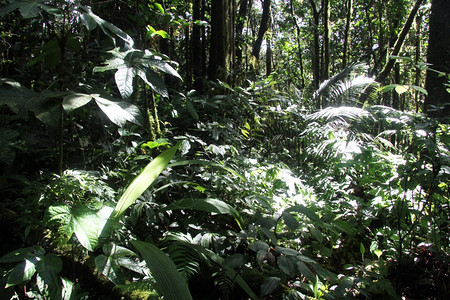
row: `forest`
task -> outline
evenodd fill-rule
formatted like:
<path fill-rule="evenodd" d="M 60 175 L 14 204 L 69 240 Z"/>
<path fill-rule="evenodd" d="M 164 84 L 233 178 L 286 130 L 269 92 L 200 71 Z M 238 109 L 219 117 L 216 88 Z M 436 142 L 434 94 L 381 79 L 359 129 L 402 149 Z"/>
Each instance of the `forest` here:
<path fill-rule="evenodd" d="M 450 299 L 450 221 L 450 0 L 0 0 L 0 299 L 166 299 L 170 300 L 301 299 Z"/>

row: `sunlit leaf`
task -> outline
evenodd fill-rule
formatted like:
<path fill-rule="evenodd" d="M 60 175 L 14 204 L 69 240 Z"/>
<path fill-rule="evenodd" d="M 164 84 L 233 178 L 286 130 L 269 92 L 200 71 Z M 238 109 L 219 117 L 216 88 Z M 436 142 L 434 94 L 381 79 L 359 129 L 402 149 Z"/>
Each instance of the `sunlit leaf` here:
<path fill-rule="evenodd" d="M 408 92 L 409 86 L 405 85 L 398 85 L 396 86 L 395 87 L 395 91 L 399 94 L 405 93 L 407 90 Z"/>
<path fill-rule="evenodd" d="M 130 97 L 133 92 L 133 81 L 135 74 L 135 70 L 132 68 L 125 65 L 121 65 L 118 69 L 115 74 L 115 80 L 122 97 L 123 98 L 125 99 Z"/>
<path fill-rule="evenodd" d="M 31 279 L 31 277 L 35 274 L 36 270 L 35 262 L 36 263 L 37 262 L 36 258 L 31 258 L 33 259 L 26 259 L 22 262 L 16 265 L 9 274 L 7 280 L 5 288 L 6 287 L 7 288 L 15 285 L 20 284 Z"/>
<path fill-rule="evenodd" d="M 79 93 L 75 93 L 71 94 L 67 95 L 69 96 L 64 97 L 63 102 L 62 104 L 65 111 L 70 112 L 89 103 L 93 98 L 92 95 Z"/>
<path fill-rule="evenodd" d="M 142 172 L 135 178 L 125 191 L 121 198 L 119 200 L 114 210 L 114 214 L 116 218 L 122 215 L 128 207 L 132 205 L 141 194 L 148 188 L 167 165 L 175 154 L 180 145 L 180 142 L 175 146 L 168 149 L 162 153 L 146 166 Z"/>

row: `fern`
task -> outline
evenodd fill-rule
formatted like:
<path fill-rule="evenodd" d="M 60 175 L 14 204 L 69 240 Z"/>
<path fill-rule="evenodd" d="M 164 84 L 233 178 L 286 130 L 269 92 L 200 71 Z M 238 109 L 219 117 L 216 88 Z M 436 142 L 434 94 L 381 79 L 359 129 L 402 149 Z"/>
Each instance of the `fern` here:
<path fill-rule="evenodd" d="M 173 233 L 166 237 L 163 241 L 167 243 L 167 251 L 171 259 L 176 266 L 178 271 L 188 280 L 191 276 L 198 272 L 200 268 L 200 263 L 201 259 L 199 258 L 197 253 L 191 248 L 187 247 L 186 244 L 192 242 L 190 236 L 179 233 Z"/>

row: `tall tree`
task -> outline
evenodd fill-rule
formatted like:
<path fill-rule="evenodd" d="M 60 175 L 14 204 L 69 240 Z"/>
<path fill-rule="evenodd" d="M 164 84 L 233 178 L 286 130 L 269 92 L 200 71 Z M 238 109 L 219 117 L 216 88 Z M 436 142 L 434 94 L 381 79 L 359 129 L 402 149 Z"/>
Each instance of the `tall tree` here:
<path fill-rule="evenodd" d="M 343 49 L 342 62 L 342 66 L 343 70 L 347 65 L 348 61 L 348 52 L 350 41 L 350 29 L 352 21 L 353 9 L 353 0 L 346 0 L 346 22 L 344 32 L 344 40 Z"/>
<path fill-rule="evenodd" d="M 243 32 L 244 27 L 248 12 L 251 9 L 253 1 L 251 0 L 241 0 L 240 3 L 236 21 L 235 44 L 236 59 L 235 64 L 235 72 L 237 73 L 241 72 L 242 67 L 243 53 L 245 46 Z"/>
<path fill-rule="evenodd" d="M 392 52 L 389 54 L 392 56 L 396 56 L 399 54 L 408 33 L 414 20 L 418 10 L 423 0 L 416 0 L 415 4 L 410 13 L 397 39 L 394 44 Z M 391 71 L 395 64 L 396 60 L 394 59 L 389 59 L 387 63 L 381 72 L 376 78 L 376 82 L 383 82 L 387 77 Z"/>
<path fill-rule="evenodd" d="M 314 90 L 317 90 L 319 88 L 320 76 L 320 57 L 319 34 L 319 21 L 320 11 L 318 10 L 314 0 L 309 0 L 310 3 L 313 15 L 313 40 L 313 59 L 312 63 L 313 67 L 313 76 Z M 318 104 L 318 107 L 320 107 L 320 104 Z"/>
<path fill-rule="evenodd" d="M 271 0 L 264 0 L 263 4 L 263 8 L 262 17 L 259 29 L 257 38 L 253 46 L 252 53 L 252 54 L 256 59 L 258 61 L 260 57 L 260 51 L 263 39 L 265 34 L 269 27 L 270 14 Z"/>
<path fill-rule="evenodd" d="M 431 115 L 438 116 L 449 116 L 450 110 L 450 95 L 449 91 L 450 57 L 450 1 L 446 0 L 432 0 L 429 33 L 429 45 L 427 55 L 427 61 L 433 70 L 428 69 L 426 76 L 426 88 L 428 95 L 425 100 L 425 105 L 424 109 Z M 431 109 L 431 105 L 445 105 L 445 110 L 435 111 Z M 442 72 L 440 75 L 438 72 Z"/>
<path fill-rule="evenodd" d="M 296 30 L 296 37 L 298 52 L 298 56 L 300 68 L 300 87 L 302 88 L 305 86 L 304 77 L 303 59 L 301 41 L 301 32 L 300 27 L 298 23 L 296 15 L 294 13 L 294 9 L 293 0 L 290 0 L 290 9 L 291 17 L 295 26 Z"/>
<path fill-rule="evenodd" d="M 323 55 L 322 74 L 321 79 L 324 80 L 328 79 L 330 74 L 330 26 L 329 22 L 330 16 L 330 1 L 328 0 L 323 0 L 322 2 L 323 16 L 323 25 L 324 29 L 323 42 Z"/>
<path fill-rule="evenodd" d="M 210 52 L 208 70 L 208 78 L 212 80 L 217 79 L 229 82 L 232 77 L 228 75 L 232 70 L 234 55 L 234 27 L 235 5 L 235 0 L 211 0 L 211 27 L 210 48 Z"/>

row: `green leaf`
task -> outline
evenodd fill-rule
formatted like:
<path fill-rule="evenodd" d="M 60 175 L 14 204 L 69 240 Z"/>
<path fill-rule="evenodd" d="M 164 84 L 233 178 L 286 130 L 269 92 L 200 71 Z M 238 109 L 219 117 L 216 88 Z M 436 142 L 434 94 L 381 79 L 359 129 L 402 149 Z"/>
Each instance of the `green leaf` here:
<path fill-rule="evenodd" d="M 167 165 L 170 161 L 176 152 L 179 147 L 181 142 L 178 142 L 175 146 L 168 149 L 162 153 L 146 166 L 142 172 L 135 178 L 125 191 L 121 198 L 119 200 L 114 210 L 114 217 L 117 218 L 121 216 L 129 206 L 131 206 L 142 193 L 148 188 Z"/>
<path fill-rule="evenodd" d="M 118 102 L 106 99 L 97 95 L 93 95 L 96 103 L 105 114 L 112 122 L 120 127 L 123 127 L 127 121 L 137 124 L 141 124 L 138 119 L 139 113 L 139 109 L 135 105 L 125 102 Z"/>
<path fill-rule="evenodd" d="M 7 282 L 5 288 L 19 284 L 20 284 L 31 279 L 31 277 L 35 274 L 36 270 L 35 262 L 36 263 L 37 262 L 36 258 L 32 258 L 34 259 L 26 259 L 21 263 L 15 266 L 9 274 L 7 280 Z"/>
<path fill-rule="evenodd" d="M 113 209 L 110 207 L 105 206 L 98 211 L 94 211 L 85 206 L 82 206 L 72 209 L 65 205 L 56 205 L 48 207 L 47 218 L 49 223 L 57 222 L 59 226 L 58 232 L 65 236 L 67 241 L 72 236 L 73 232 L 82 246 L 92 252 L 97 245 L 99 238 L 106 229 L 108 222 Z"/>
<path fill-rule="evenodd" d="M 224 214 L 228 214 L 234 217 L 239 226 L 243 225 L 242 224 L 242 219 L 238 212 L 232 207 L 226 203 L 220 200 L 216 199 L 212 199 L 206 198 L 208 199 L 183 199 L 170 204 L 160 211 L 186 209 L 190 209 L 199 210 L 211 213 Z"/>
<path fill-rule="evenodd" d="M 366 250 L 364 245 L 362 244 L 364 243 L 360 243 L 360 252 L 363 256 L 365 254 Z"/>
<path fill-rule="evenodd" d="M 51 290 L 55 290 L 59 288 L 60 284 L 58 273 L 60 273 L 62 269 L 62 262 L 61 258 L 54 254 L 51 253 L 44 256 L 41 260 L 37 261 L 36 266 L 36 270 L 44 285 L 48 287 Z"/>
<path fill-rule="evenodd" d="M 155 246 L 151 244 L 139 241 L 131 241 L 132 245 L 138 250 L 146 262 L 157 284 L 157 288 L 164 297 L 165 299 L 172 300 L 191 300 L 192 298 L 186 280 L 178 271 L 175 265 L 165 253 Z"/>
<path fill-rule="evenodd" d="M 126 248 L 111 243 L 103 245 L 103 251 L 105 255 L 100 255 L 95 258 L 95 264 L 98 270 L 112 282 L 116 284 L 124 284 L 124 277 L 123 273 L 120 269 L 121 265 L 122 266 L 142 274 L 142 267 L 138 266 L 140 265 L 129 257 L 137 256 L 134 252 Z"/>
<path fill-rule="evenodd" d="M 169 97 L 166 85 L 162 79 L 158 74 L 151 70 L 147 68 L 144 69 L 146 70 L 137 69 L 136 71 L 137 75 L 139 75 L 143 81 L 149 85 L 154 91 L 162 96 L 167 98 Z"/>
<path fill-rule="evenodd" d="M 133 92 L 133 81 L 135 74 L 135 70 L 131 67 L 125 66 L 127 65 L 123 65 L 118 68 L 118 69 L 115 74 L 115 80 L 121 95 L 123 99 L 129 98 Z"/>
<path fill-rule="evenodd" d="M 149 66 L 153 67 L 163 72 L 173 76 L 181 80 L 182 80 L 182 78 L 178 72 L 167 62 L 160 59 L 150 58 L 148 61 Z"/>
<path fill-rule="evenodd" d="M 199 116 L 193 105 L 191 101 L 187 100 L 186 101 L 186 107 L 188 111 L 193 118 L 198 121 L 199 120 Z"/>
<path fill-rule="evenodd" d="M 66 112 L 70 112 L 89 103 L 93 98 L 92 95 L 79 93 L 74 93 L 64 97 L 63 102 L 63 104 L 62 102 L 63 107 Z"/>
<path fill-rule="evenodd" d="M 266 296 L 272 293 L 278 286 L 281 279 L 278 277 L 269 277 L 268 276 L 261 286 L 261 296 Z"/>
<path fill-rule="evenodd" d="M 287 208 L 284 212 L 290 213 L 291 212 L 297 212 L 303 214 L 308 217 L 311 221 L 318 222 L 320 223 L 321 221 L 317 214 L 310 209 L 302 205 L 297 205 Z"/>
<path fill-rule="evenodd" d="M 249 249 L 255 251 L 255 252 L 260 251 L 262 251 L 267 252 L 269 249 L 270 248 L 269 245 L 264 242 L 260 241 L 256 241 L 249 245 Z"/>
<path fill-rule="evenodd" d="M 159 10 L 161 14 L 164 14 L 165 13 L 164 9 L 161 4 L 157 3 L 154 3 L 154 4 L 158 10 Z"/>
<path fill-rule="evenodd" d="M 35 257 L 44 255 L 45 251 L 42 247 L 38 246 L 34 246 L 26 248 L 21 248 L 13 251 L 6 254 L 0 258 L 0 263 L 6 263 L 21 262 L 26 259 L 30 259 Z"/>
<path fill-rule="evenodd" d="M 296 230 L 300 225 L 296 218 L 289 213 L 285 211 L 283 211 L 282 214 L 282 216 L 286 225 L 292 230 Z"/>
<path fill-rule="evenodd" d="M 395 91 L 399 94 L 405 93 L 407 90 L 408 92 L 409 86 L 407 85 L 398 85 L 395 87 Z"/>
<path fill-rule="evenodd" d="M 276 252 L 282 254 L 289 256 L 295 256 L 299 254 L 298 251 L 297 251 L 293 249 L 287 248 L 276 246 L 275 249 Z"/>
<path fill-rule="evenodd" d="M 301 261 L 297 261 L 297 266 L 301 274 L 305 276 L 310 282 L 314 282 L 315 280 L 315 276 L 311 270 L 309 269 L 305 263 Z"/>
<path fill-rule="evenodd" d="M 201 160 L 185 160 L 183 161 L 178 161 L 167 166 L 172 167 L 188 165 L 204 165 L 216 167 L 219 167 L 227 171 L 240 178 L 241 180 L 246 181 L 245 177 L 234 170 L 221 164 L 216 163 L 211 161 Z"/>
<path fill-rule="evenodd" d="M 102 72 L 111 70 L 115 70 L 119 68 L 125 64 L 123 58 L 117 57 L 114 58 L 106 61 L 103 66 L 98 66 L 94 67 L 93 72 Z M 114 50 L 110 52 L 115 54 Z"/>
<path fill-rule="evenodd" d="M 290 277 L 294 277 L 295 276 L 297 272 L 296 261 L 295 257 L 291 256 L 283 256 L 285 255 L 278 257 L 277 262 L 277 264 L 281 271 L 290 276 Z"/>
<path fill-rule="evenodd" d="M 88 208 L 83 206 L 75 209 L 71 212 L 71 221 L 73 225 L 73 230 L 78 240 L 82 246 L 91 251 L 96 247 L 98 243 L 98 239 L 108 219 L 100 218 L 98 214 Z M 110 208 L 106 208 L 107 210 L 112 211 Z"/>
<path fill-rule="evenodd" d="M 97 24 L 101 28 L 103 32 L 113 40 L 114 44 L 116 43 L 116 37 L 122 39 L 125 43 L 125 49 L 132 49 L 134 45 L 133 39 L 125 32 L 120 29 L 114 25 L 104 20 L 92 12 L 91 8 L 83 6 L 79 6 L 78 10 L 82 15 L 82 20 L 86 27 L 90 30 L 96 29 Z"/>
<path fill-rule="evenodd" d="M 241 267 L 247 262 L 245 257 L 243 254 L 237 253 L 224 258 L 223 265 L 226 266 L 237 269 Z"/>

